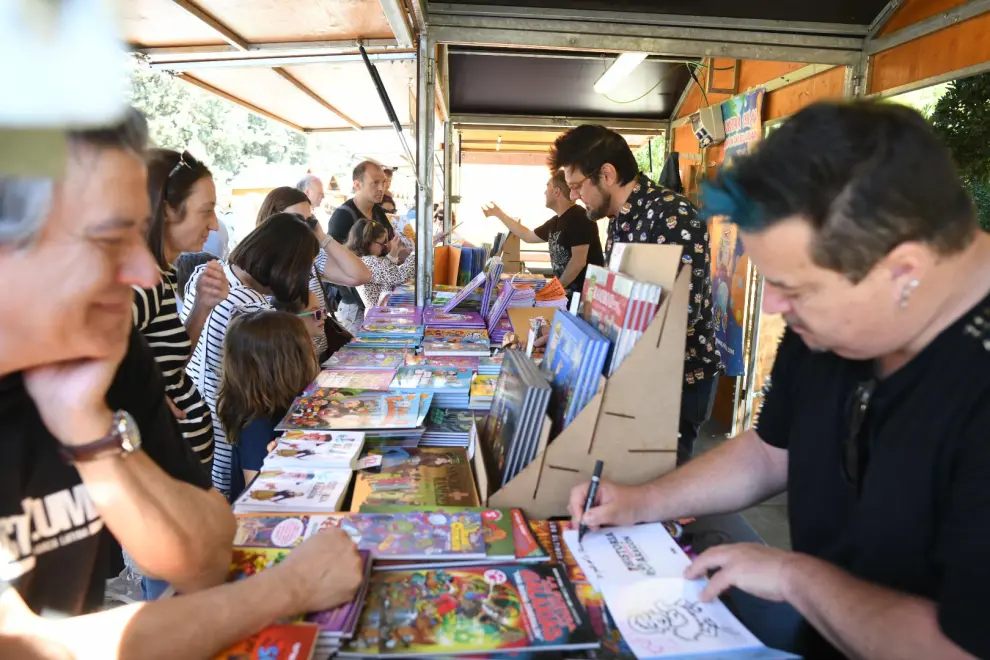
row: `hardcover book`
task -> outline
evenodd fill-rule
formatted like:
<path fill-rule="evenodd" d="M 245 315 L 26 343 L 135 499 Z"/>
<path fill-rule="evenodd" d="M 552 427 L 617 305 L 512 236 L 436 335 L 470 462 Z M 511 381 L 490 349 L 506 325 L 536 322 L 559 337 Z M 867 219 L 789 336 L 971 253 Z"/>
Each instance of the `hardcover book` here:
<path fill-rule="evenodd" d="M 399 504 L 419 506 L 451 505 L 456 506 L 479 506 L 479 500 L 469 459 L 465 450 L 458 448 L 419 448 L 390 451 L 378 449 L 369 450 L 370 454 L 381 454 L 383 458 L 382 465 L 375 470 L 366 470 L 358 473 L 355 481 L 351 510 L 359 512 L 361 505 L 392 505 Z"/>

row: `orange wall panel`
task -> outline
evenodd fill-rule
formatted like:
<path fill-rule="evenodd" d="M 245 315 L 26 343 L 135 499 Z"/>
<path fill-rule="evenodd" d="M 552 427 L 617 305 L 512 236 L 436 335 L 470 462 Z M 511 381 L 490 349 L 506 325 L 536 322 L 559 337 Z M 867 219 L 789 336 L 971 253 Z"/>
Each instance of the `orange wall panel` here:
<path fill-rule="evenodd" d="M 870 88 L 872 94 L 968 67 L 990 60 L 990 12 L 880 53 L 874 56 Z"/>
<path fill-rule="evenodd" d="M 806 66 L 804 63 L 752 60 L 744 60 L 740 68 L 739 91 L 742 92 L 760 85 L 768 81 Z"/>
<path fill-rule="evenodd" d="M 880 36 L 884 36 L 936 15 L 960 5 L 964 4 L 969 0 L 907 0 L 896 10 L 895 14 L 879 33 Z"/>
<path fill-rule="evenodd" d="M 845 76 L 845 67 L 838 67 L 775 91 L 766 96 L 763 120 L 767 121 L 788 116 L 816 101 L 827 99 L 842 98 Z"/>

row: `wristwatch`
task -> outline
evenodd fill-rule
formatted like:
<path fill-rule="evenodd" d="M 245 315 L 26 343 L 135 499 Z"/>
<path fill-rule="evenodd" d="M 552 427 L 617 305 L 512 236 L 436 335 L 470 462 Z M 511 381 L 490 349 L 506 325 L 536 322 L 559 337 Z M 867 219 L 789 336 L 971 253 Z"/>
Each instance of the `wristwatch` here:
<path fill-rule="evenodd" d="M 141 446 L 141 439 L 138 427 L 132 416 L 124 410 L 118 410 L 114 415 L 112 423 L 108 433 L 98 440 L 79 446 L 60 445 L 60 452 L 64 460 L 69 463 L 75 463 L 86 462 L 110 456 L 126 456 L 138 450 Z"/>

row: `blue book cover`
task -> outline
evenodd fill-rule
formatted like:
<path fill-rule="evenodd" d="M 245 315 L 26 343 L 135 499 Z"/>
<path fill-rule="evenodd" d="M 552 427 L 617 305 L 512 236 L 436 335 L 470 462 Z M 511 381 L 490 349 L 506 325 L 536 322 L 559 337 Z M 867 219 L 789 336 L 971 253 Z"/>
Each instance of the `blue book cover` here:
<path fill-rule="evenodd" d="M 597 389 L 598 377 L 603 367 L 609 343 L 607 339 L 583 320 L 563 310 L 556 310 L 553 319 L 550 338 L 543 364 L 549 373 L 554 394 L 551 412 L 556 434 L 567 427 L 592 397 Z"/>
<path fill-rule="evenodd" d="M 419 366 L 404 366 L 398 370 L 391 386 L 391 390 L 413 390 L 419 392 L 446 393 L 469 393 L 473 371 L 467 368 Z"/>

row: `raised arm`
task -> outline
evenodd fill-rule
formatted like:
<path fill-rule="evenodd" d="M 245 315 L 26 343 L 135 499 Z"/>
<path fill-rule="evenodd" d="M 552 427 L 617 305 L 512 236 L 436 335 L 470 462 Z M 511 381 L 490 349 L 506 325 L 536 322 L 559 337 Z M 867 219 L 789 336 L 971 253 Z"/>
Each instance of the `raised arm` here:
<path fill-rule="evenodd" d="M 358 286 L 371 281 L 372 273 L 361 259 L 345 248 L 332 237 L 324 235 L 324 252 L 327 256 L 323 261 L 321 274 L 323 278 L 332 283 L 348 286 Z M 318 257 L 318 263 L 322 260 Z"/>
<path fill-rule="evenodd" d="M 510 217 L 493 201 L 483 207 L 483 211 L 487 217 L 496 217 L 514 234 L 526 243 L 541 243 L 546 241 L 540 238 L 533 230 L 526 227 L 516 220 Z"/>

